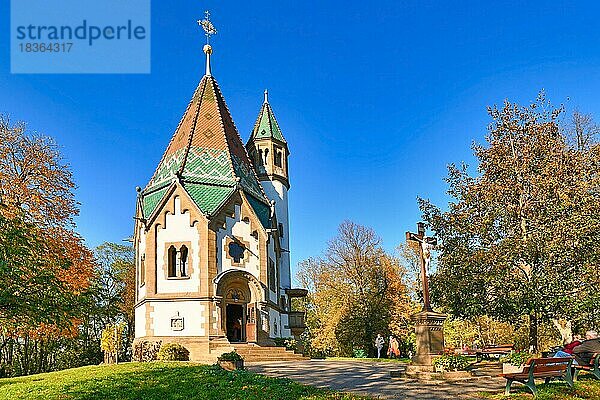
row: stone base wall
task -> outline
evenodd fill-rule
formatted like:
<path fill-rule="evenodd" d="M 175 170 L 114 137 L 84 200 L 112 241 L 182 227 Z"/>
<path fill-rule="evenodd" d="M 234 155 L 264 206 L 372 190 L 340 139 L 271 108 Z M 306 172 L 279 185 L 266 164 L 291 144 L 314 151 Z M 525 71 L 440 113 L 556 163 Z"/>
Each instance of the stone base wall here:
<path fill-rule="evenodd" d="M 208 338 L 202 337 L 168 336 L 148 336 L 144 337 L 136 338 L 133 343 L 134 348 L 137 343 L 141 341 L 155 342 L 170 343 L 178 343 L 185 347 L 189 352 L 190 361 L 205 362 L 215 362 L 217 355 L 211 354 L 209 342 Z"/>

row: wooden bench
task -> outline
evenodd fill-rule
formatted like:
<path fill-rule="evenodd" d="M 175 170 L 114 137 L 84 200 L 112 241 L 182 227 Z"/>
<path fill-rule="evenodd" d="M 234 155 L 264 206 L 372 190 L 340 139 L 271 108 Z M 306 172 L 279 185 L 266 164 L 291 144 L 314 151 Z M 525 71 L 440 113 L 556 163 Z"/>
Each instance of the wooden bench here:
<path fill-rule="evenodd" d="M 499 357 L 511 353 L 514 349 L 514 344 L 505 344 L 503 345 L 493 345 L 485 346 L 481 349 L 476 350 L 476 361 L 479 362 L 485 358 L 489 360 L 493 354 Z"/>
<path fill-rule="evenodd" d="M 501 374 L 507 381 L 505 391 L 505 395 L 509 395 L 511 386 L 514 381 L 522 383 L 531 390 L 534 396 L 537 396 L 537 390 L 535 383 L 535 378 L 543 378 L 547 384 L 553 378 L 559 378 L 565 381 L 571 388 L 573 385 L 573 375 L 572 368 L 573 358 L 569 357 L 563 358 L 533 358 L 528 360 L 524 368 L 523 372 L 519 373 Z"/>
<path fill-rule="evenodd" d="M 579 371 L 584 371 L 589 372 L 594 375 L 598 379 L 600 379 L 600 370 L 599 366 L 600 362 L 600 353 L 598 353 L 593 355 L 592 359 L 589 365 L 580 365 L 576 364 L 572 366 L 575 368 L 574 378 L 577 379 Z"/>

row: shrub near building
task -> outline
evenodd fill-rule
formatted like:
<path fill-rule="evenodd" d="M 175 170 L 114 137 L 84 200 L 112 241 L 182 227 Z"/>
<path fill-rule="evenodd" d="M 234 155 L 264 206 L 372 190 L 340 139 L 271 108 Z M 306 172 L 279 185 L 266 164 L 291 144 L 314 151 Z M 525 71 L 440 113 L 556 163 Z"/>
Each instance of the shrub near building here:
<path fill-rule="evenodd" d="M 157 359 L 163 361 L 189 361 L 189 351 L 183 346 L 177 343 L 164 343 L 161 347 L 157 355 Z"/>

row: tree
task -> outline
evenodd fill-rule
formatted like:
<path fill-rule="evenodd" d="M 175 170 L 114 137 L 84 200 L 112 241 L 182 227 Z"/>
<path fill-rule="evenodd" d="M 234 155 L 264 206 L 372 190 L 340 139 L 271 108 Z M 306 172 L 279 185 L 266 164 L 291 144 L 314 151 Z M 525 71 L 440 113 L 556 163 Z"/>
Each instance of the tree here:
<path fill-rule="evenodd" d="M 63 163 L 57 147 L 52 138 L 30 133 L 24 123 L 11 124 L 8 118 L 0 116 L 0 374 L 18 375 L 51 370 L 59 364 L 59 350 L 65 350 L 67 342 L 77 335 L 77 327 L 85 313 L 85 300 L 94 268 L 94 257 L 74 228 L 73 218 L 79 212 L 73 193 L 74 184 L 69 166 Z"/>
<path fill-rule="evenodd" d="M 55 272 L 66 266 L 60 265 L 61 260 L 49 259 L 44 257 L 49 251 L 47 243 L 40 238 L 35 227 L 19 218 L 8 219 L 0 214 L 0 321 L 18 320 L 20 325 L 35 326 L 41 323 L 65 326 L 69 323 L 78 304 L 76 295 L 70 289 L 67 283 L 61 280 Z"/>
<path fill-rule="evenodd" d="M 108 242 L 98 246 L 95 250 L 96 259 L 98 263 L 97 271 L 93 286 L 93 291 L 99 315 L 103 317 L 100 322 L 101 326 L 123 322 L 126 326 L 124 348 L 129 349 L 133 340 L 134 334 L 135 279 L 134 251 L 132 247 Z M 126 360 L 130 358 L 131 354 L 118 355 L 120 360 Z"/>
<path fill-rule="evenodd" d="M 21 242 L 20 254 L 28 256 L 19 260 L 23 267 L 38 270 L 43 269 L 47 274 L 52 274 L 74 294 L 81 294 L 89 285 L 94 265 L 92 253 L 87 249 L 82 238 L 74 231 L 73 219 L 79 212 L 73 192 L 75 186 L 69 166 L 63 163 L 57 147 L 50 137 L 29 133 L 24 122 L 12 124 L 8 118 L 0 116 L 0 215 L 10 224 L 27 227 L 27 238 Z M 13 280 L 3 282 L 8 285 L 19 285 L 19 276 L 13 276 Z M 14 250 L 8 244 L 4 248 L 6 253 Z"/>
<path fill-rule="evenodd" d="M 72 227 L 74 216 L 78 215 L 79 210 L 72 191 L 75 186 L 69 166 L 63 163 L 57 146 L 53 139 L 49 137 L 28 132 L 27 125 L 23 122 L 12 123 L 7 117 L 0 115 L 0 196 L 3 204 L 10 207 L 4 211 L 6 213 L 17 210 L 24 213 L 25 220 L 41 227 Z"/>
<path fill-rule="evenodd" d="M 372 229 L 346 221 L 340 225 L 337 236 L 330 241 L 324 257 L 305 260 L 300 264 L 299 279 L 304 286 L 309 289 L 307 322 L 312 348 L 327 352 L 349 356 L 355 348 L 372 354 L 374 341 L 377 333 L 390 333 L 405 334 L 404 328 L 407 324 L 410 300 L 404 280 L 406 274 L 397 259 L 385 253 L 380 244 L 380 240 Z"/>
<path fill-rule="evenodd" d="M 542 92 L 536 101 L 525 107 L 505 101 L 503 108 L 492 107 L 487 110 L 492 118 L 485 144 L 472 146 L 478 161 L 478 175 L 471 177 L 467 166 L 449 165 L 448 192 L 452 199 L 446 212 L 424 199 L 419 199 L 423 217 L 440 241 L 438 268 L 431 281 L 433 299 L 459 317 L 468 318 L 487 315 L 512 323 L 527 315 L 529 322 L 529 346 L 538 349 L 538 326 L 541 322 L 563 317 L 571 319 L 597 289 L 600 277 L 597 244 L 600 235 L 599 168 L 599 147 L 588 140 L 575 140 L 576 145 L 570 145 L 566 132 L 558 122 L 563 108 L 552 108 Z"/>

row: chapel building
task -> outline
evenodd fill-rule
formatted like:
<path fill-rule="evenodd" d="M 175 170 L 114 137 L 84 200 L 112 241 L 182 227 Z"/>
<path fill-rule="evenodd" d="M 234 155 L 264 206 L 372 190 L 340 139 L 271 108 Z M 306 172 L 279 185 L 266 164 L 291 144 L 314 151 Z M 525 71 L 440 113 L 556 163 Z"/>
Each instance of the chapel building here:
<path fill-rule="evenodd" d="M 138 188 L 134 240 L 136 263 L 135 342 L 145 341 L 182 344 L 189 350 L 191 360 L 212 361 L 223 352 L 250 346 L 254 348 L 273 346 L 275 338 L 296 337 L 304 330 L 304 313 L 291 310 L 292 298 L 305 296 L 307 291 L 291 287 L 288 208 L 289 172 L 288 163 L 289 149 L 265 92 L 264 101 L 247 144 L 243 144 L 218 85 L 210 70 L 211 46 L 205 45 L 206 72 L 196 89 L 150 181 L 143 190 Z"/>

